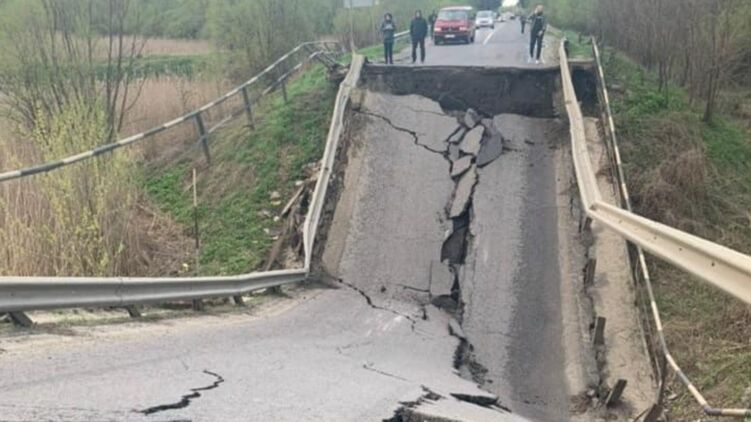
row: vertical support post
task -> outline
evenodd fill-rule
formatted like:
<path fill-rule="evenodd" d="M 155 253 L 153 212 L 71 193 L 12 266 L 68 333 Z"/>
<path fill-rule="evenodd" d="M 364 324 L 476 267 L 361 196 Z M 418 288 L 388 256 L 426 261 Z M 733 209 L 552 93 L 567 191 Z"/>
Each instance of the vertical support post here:
<path fill-rule="evenodd" d="M 286 103 L 288 103 L 288 96 L 286 87 L 286 83 L 287 75 L 283 75 L 281 79 L 281 88 L 285 104 Z"/>
<path fill-rule="evenodd" d="M 615 386 L 610 392 L 607 397 L 605 403 L 607 407 L 613 407 L 619 403 L 627 384 L 627 380 L 623 379 L 618 379 Z"/>
<path fill-rule="evenodd" d="M 203 300 L 199 299 L 196 299 L 192 301 L 192 309 L 197 312 L 201 312 L 205 310 L 205 306 Z"/>
<path fill-rule="evenodd" d="M 593 284 L 597 260 L 590 258 L 587 262 L 584 269 L 584 286 L 587 287 Z"/>
<path fill-rule="evenodd" d="M 595 321 L 594 332 L 593 343 L 597 346 L 604 345 L 604 331 L 606 323 L 606 318 L 602 317 L 597 317 Z"/>
<path fill-rule="evenodd" d="M 33 320 L 29 317 L 23 312 L 9 312 L 8 314 L 12 322 L 16 325 L 21 327 L 28 328 L 32 327 L 34 324 Z"/>
<path fill-rule="evenodd" d="M 659 388 L 656 402 L 650 409 L 644 419 L 644 422 L 657 422 L 663 414 L 664 407 L 663 404 L 665 394 L 667 377 L 667 370 L 668 370 L 666 357 L 662 356 L 660 363 L 661 372 L 660 370 L 661 378 L 659 384 Z"/>
<path fill-rule="evenodd" d="M 129 305 L 125 307 L 125 308 L 131 318 L 141 318 L 141 314 L 137 307 L 134 305 Z"/>
<path fill-rule="evenodd" d="M 199 134 L 199 141 L 201 142 L 204 154 L 207 160 L 207 163 L 211 164 L 211 160 L 208 142 L 208 134 L 206 130 L 202 116 L 200 112 L 195 115 L 195 119 Z"/>
<path fill-rule="evenodd" d="M 194 230 L 195 244 L 195 272 L 197 276 L 199 274 L 200 256 L 200 241 L 199 222 L 197 204 L 198 206 L 197 189 L 197 172 L 195 168 L 193 168 L 192 177 L 193 205 Z"/>
<path fill-rule="evenodd" d="M 247 86 L 244 86 L 241 90 L 246 112 L 250 127 L 255 130 L 255 124 L 252 109 L 252 105 L 249 94 L 247 90 Z"/>
<path fill-rule="evenodd" d="M 580 220 L 579 231 L 580 233 L 585 232 L 591 231 L 592 219 L 588 217 L 585 212 L 584 217 Z"/>

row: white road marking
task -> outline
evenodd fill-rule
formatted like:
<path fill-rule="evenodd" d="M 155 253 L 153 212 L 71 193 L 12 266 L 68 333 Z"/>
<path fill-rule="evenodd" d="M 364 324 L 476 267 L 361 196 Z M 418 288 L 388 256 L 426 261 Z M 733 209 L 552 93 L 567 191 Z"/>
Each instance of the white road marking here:
<path fill-rule="evenodd" d="M 483 45 L 487 45 L 489 41 L 496 32 L 497 30 L 497 28 L 494 28 L 491 33 L 487 36 L 483 42 Z"/>

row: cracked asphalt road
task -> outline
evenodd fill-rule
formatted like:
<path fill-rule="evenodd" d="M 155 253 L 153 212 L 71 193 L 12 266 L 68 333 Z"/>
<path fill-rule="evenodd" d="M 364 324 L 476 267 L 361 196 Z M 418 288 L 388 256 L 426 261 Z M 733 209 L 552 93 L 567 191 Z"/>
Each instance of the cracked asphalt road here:
<path fill-rule="evenodd" d="M 474 196 L 463 210 L 473 216 L 469 224 L 472 241 L 458 279 L 462 284 L 464 334 L 456 336 L 457 324 L 445 310 L 453 299 L 455 277 L 440 260 L 445 239 L 458 225 L 447 217 L 455 188 L 447 140 L 460 129 L 458 119 L 446 115 L 436 102 L 416 96 L 398 98 L 369 92 L 351 118 L 353 128 L 344 185 L 323 258 L 333 289 L 311 289 L 304 300 L 282 314 L 259 320 L 234 319 L 224 324 L 174 324 L 171 329 L 100 341 L 41 348 L 24 355 L 0 354 L 0 420 L 254 421 L 399 420 L 427 415 L 442 420 L 482 421 L 567 420 L 569 388 L 565 378 L 558 284 L 555 190 L 552 156 L 546 151 L 551 121 L 497 116 L 495 126 L 507 129 L 513 150 L 476 171 Z M 525 39 L 514 35 L 510 26 L 493 35 L 485 45 L 440 47 L 449 54 L 443 58 L 431 48 L 434 64 L 516 65 Z M 471 353 L 464 352 L 467 362 L 456 362 L 458 351 L 472 343 Z M 472 368 L 482 368 L 481 380 L 473 380 Z M 530 136 L 535 146 L 523 141 Z"/>

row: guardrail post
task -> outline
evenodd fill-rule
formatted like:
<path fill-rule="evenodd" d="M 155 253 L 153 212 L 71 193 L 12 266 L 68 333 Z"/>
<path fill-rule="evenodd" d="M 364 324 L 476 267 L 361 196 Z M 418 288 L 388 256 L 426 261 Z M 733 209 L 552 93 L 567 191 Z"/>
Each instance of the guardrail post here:
<path fill-rule="evenodd" d="M 585 215 L 581 220 L 580 218 L 579 231 L 580 233 L 584 232 L 588 232 L 591 230 L 592 220 L 592 219 L 585 214 Z"/>
<path fill-rule="evenodd" d="M 8 315 L 13 323 L 18 326 L 26 328 L 31 328 L 34 324 L 33 320 L 29 317 L 23 312 L 9 312 Z"/>
<path fill-rule="evenodd" d="M 587 287 L 593 284 L 597 261 L 594 259 L 590 258 L 587 262 L 584 269 L 584 286 Z"/>
<path fill-rule="evenodd" d="M 242 95 L 245 107 L 246 114 L 251 128 L 255 130 L 255 124 L 252 109 L 252 105 L 249 94 L 247 90 L 247 86 L 244 86 L 241 90 Z"/>
<path fill-rule="evenodd" d="M 281 88 L 285 104 L 286 103 L 288 103 L 288 96 L 287 92 L 286 83 L 287 76 L 285 74 L 281 79 Z"/>
<path fill-rule="evenodd" d="M 666 357 L 662 356 L 659 366 L 660 368 L 660 374 L 659 388 L 656 402 L 650 409 L 644 419 L 644 422 L 657 422 L 661 417 L 663 413 L 664 407 L 663 403 L 665 394 L 667 378 L 667 370 L 668 370 Z"/>
<path fill-rule="evenodd" d="M 606 322 L 606 318 L 602 317 L 597 317 L 595 321 L 593 343 L 598 346 L 604 344 L 604 331 Z"/>
<path fill-rule="evenodd" d="M 140 318 L 143 316 L 135 305 L 130 305 L 125 307 L 126 310 L 131 318 Z"/>
<path fill-rule="evenodd" d="M 615 386 L 610 392 L 607 397 L 605 403 L 607 407 L 612 407 L 618 403 L 625 389 L 627 384 L 627 380 L 622 379 L 618 379 Z"/>
<path fill-rule="evenodd" d="M 199 299 L 196 299 L 192 301 L 192 308 L 194 311 L 201 312 L 205 310 L 205 306 L 203 300 Z"/>
<path fill-rule="evenodd" d="M 206 130 L 205 125 L 200 112 L 195 114 L 195 119 L 199 134 L 199 140 L 202 146 L 204 154 L 209 165 L 211 162 L 210 152 L 208 142 L 208 134 Z"/>

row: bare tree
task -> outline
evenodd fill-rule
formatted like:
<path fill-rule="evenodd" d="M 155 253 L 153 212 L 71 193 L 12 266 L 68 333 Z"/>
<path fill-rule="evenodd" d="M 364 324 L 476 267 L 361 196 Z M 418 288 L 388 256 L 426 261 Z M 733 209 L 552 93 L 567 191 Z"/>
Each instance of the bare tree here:
<path fill-rule="evenodd" d="M 140 22 L 135 0 L 33 0 L 16 3 L 2 30 L 7 41 L 1 52 L 5 65 L 0 71 L 0 90 L 6 95 L 15 117 L 29 129 L 36 128 L 39 120 L 58 113 L 69 104 L 87 104 L 90 108 L 104 107 L 109 128 L 109 136 L 101 142 L 112 140 L 121 128 L 127 110 L 137 97 L 138 91 L 134 94 L 131 88 L 134 68 L 145 44 L 145 38 L 135 36 Z"/>

